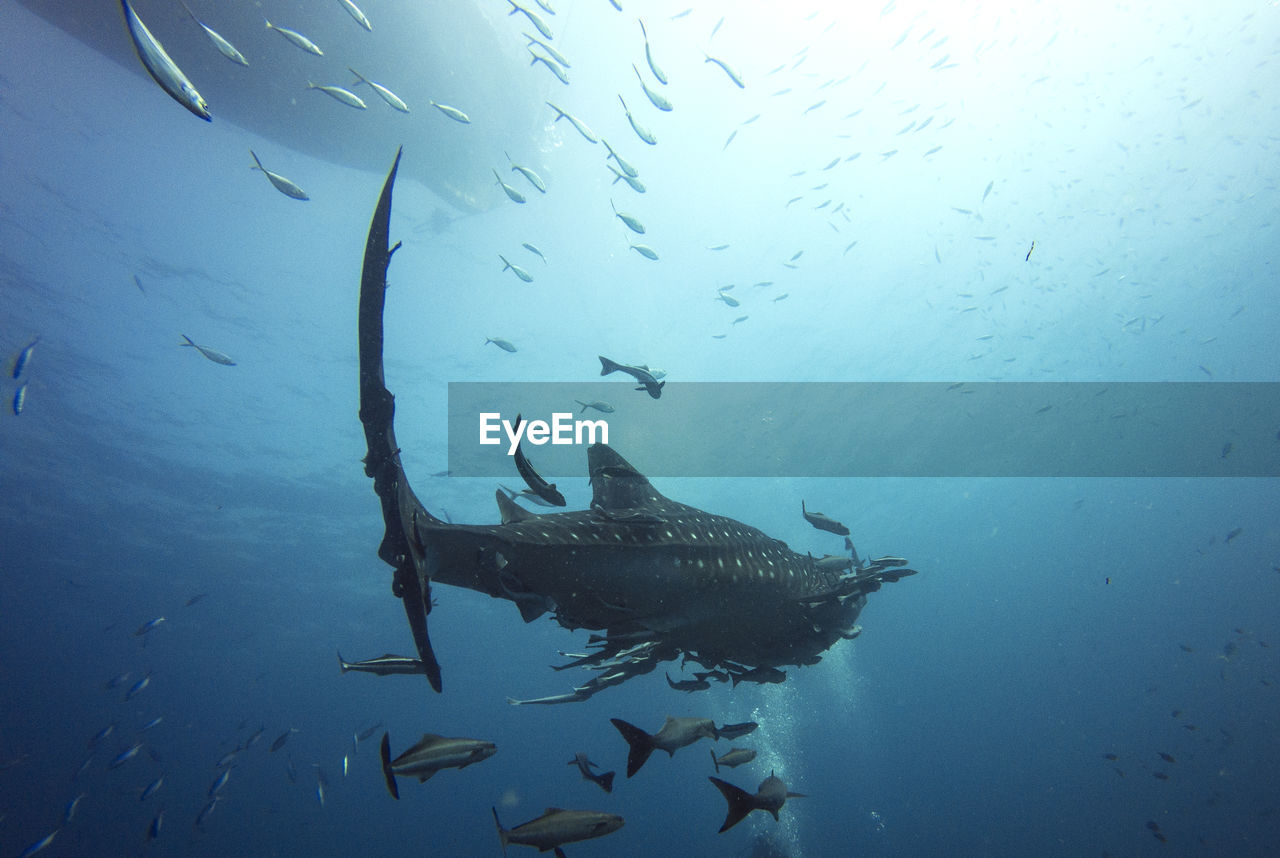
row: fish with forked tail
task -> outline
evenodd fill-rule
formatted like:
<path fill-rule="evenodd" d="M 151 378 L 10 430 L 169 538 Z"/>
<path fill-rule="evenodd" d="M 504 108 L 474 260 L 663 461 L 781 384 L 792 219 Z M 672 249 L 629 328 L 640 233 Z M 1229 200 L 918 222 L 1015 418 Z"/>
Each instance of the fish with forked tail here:
<path fill-rule="evenodd" d="M 621 371 L 630 375 L 642 385 L 636 390 L 646 390 L 652 398 L 656 399 L 660 398 L 665 381 L 659 382 L 649 370 L 643 367 L 620 364 L 604 356 L 598 356 L 602 364 L 601 375 L 607 375 L 617 371 Z"/>
<path fill-rule="evenodd" d="M 612 793 L 612 784 L 615 773 L 611 771 L 599 774 L 591 771 L 592 767 L 599 768 L 598 764 L 591 761 L 584 752 L 578 752 L 572 760 L 568 761 L 568 765 L 577 765 L 583 779 L 596 783 L 607 793 Z"/>
<path fill-rule="evenodd" d="M 718 788 L 728 803 L 726 817 L 718 833 L 723 833 L 745 818 L 751 811 L 760 810 L 768 812 L 778 821 L 778 812 L 784 805 L 787 798 L 807 797 L 800 793 L 788 792 L 784 783 L 772 773 L 762 782 L 757 792 L 753 795 L 735 786 L 710 775 L 709 780 Z"/>
<path fill-rule="evenodd" d="M 629 744 L 627 778 L 632 777 L 644 764 L 655 749 L 666 750 L 671 757 L 677 749 L 687 746 L 703 738 L 717 739 L 717 733 L 713 720 L 703 718 L 675 718 L 668 716 L 661 729 L 653 736 L 625 721 L 614 717 L 610 721 Z"/>

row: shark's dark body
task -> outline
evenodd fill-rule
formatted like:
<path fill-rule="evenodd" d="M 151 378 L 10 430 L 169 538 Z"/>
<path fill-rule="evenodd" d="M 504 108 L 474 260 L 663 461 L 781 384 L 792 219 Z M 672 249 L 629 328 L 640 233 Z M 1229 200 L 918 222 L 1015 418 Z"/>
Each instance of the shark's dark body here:
<path fill-rule="evenodd" d="M 396 569 L 394 591 L 402 598 L 427 675 L 439 691 L 440 673 L 425 630 L 432 582 L 464 587 L 514 601 L 526 622 L 548 612 L 564 627 L 596 630 L 595 651 L 573 663 L 598 669 L 598 675 L 572 694 L 535 702 L 578 700 L 684 654 L 708 667 L 720 666 L 740 677 L 752 668 L 816 663 L 826 649 L 851 631 L 870 591 L 877 590 L 890 562 L 847 574 L 820 567 L 810 555 L 798 553 L 752 526 L 670 500 L 657 491 L 644 476 L 607 445 L 593 444 L 586 455 L 594 494 L 590 510 L 535 515 L 498 493 L 502 524 L 457 526 L 431 516 L 411 491 L 400 464 L 393 429 L 394 402 L 382 381 L 382 315 L 387 265 L 396 247 L 387 247 L 390 200 L 396 169 L 393 165 L 371 226 L 365 257 L 360 304 L 361 415 L 370 449 L 365 464 L 381 500 L 387 529 L 379 554 Z"/>

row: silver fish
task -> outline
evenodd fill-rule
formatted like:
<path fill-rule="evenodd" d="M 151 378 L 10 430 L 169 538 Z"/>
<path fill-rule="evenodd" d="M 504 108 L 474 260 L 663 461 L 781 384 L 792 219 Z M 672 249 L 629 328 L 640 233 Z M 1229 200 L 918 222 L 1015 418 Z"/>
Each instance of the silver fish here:
<path fill-rule="evenodd" d="M 670 111 L 674 108 L 668 99 L 660 93 L 651 90 L 647 85 L 637 67 L 633 63 L 633 69 L 646 96 L 653 105 L 660 110 L 665 111 Z"/>
<path fill-rule="evenodd" d="M 633 178 L 638 176 L 638 171 L 630 164 L 621 157 L 610 145 L 605 138 L 600 138 L 609 153 L 608 157 L 613 159 L 624 174 Z"/>
<path fill-rule="evenodd" d="M 567 119 L 584 138 L 589 142 L 593 144 L 598 143 L 598 138 L 585 123 L 548 101 L 546 104 L 556 111 L 557 115 L 554 121 L 558 122 L 562 118 Z"/>
<path fill-rule="evenodd" d="M 219 52 L 231 61 L 247 67 L 249 64 L 245 57 L 228 41 L 198 18 L 187 5 L 184 0 L 180 0 L 181 4 L 193 21 L 201 27 Z"/>
<path fill-rule="evenodd" d="M 630 230 L 638 234 L 645 234 L 646 230 L 643 224 L 631 214 L 624 212 L 619 212 L 611 199 L 611 205 L 617 218 L 623 222 Z"/>
<path fill-rule="evenodd" d="M 15 392 L 12 401 L 12 410 L 15 416 L 20 415 L 24 409 L 27 391 L 29 382 L 24 382 Z"/>
<path fill-rule="evenodd" d="M 368 31 L 372 31 L 371 24 L 363 12 L 350 0 L 338 0 L 355 21 Z"/>
<path fill-rule="evenodd" d="M 462 124 L 470 124 L 471 121 L 467 114 L 456 108 L 446 104 L 442 104 L 429 99 L 429 103 L 451 119 Z"/>
<path fill-rule="evenodd" d="M 228 366 L 236 366 L 235 362 L 227 355 L 214 349 L 198 345 L 185 335 L 181 335 L 186 342 L 179 345 L 192 347 L 212 362 Z"/>
<path fill-rule="evenodd" d="M 503 261 L 504 265 L 503 271 L 510 269 L 518 278 L 524 282 L 529 283 L 533 281 L 532 276 L 525 270 L 519 266 L 511 263 L 503 256 L 499 253 L 499 258 Z"/>
<path fill-rule="evenodd" d="M 653 134 L 646 128 L 638 123 L 629 109 L 620 93 L 619 98 L 627 118 L 633 130 L 642 141 L 650 145 L 656 145 L 657 141 Z"/>
<path fill-rule="evenodd" d="M 521 165 L 516 164 L 504 150 L 504 154 L 512 164 L 512 170 L 521 173 L 536 189 L 545 194 L 547 189 L 545 182 L 536 172 L 529 168 Z"/>
<path fill-rule="evenodd" d="M 514 353 L 517 351 L 517 347 L 507 340 L 499 338 L 486 338 L 485 344 L 493 343 L 501 349 L 510 353 Z"/>
<path fill-rule="evenodd" d="M 624 180 L 638 193 L 645 193 L 646 188 L 643 182 L 636 177 L 631 176 L 613 167 L 612 163 L 606 165 L 615 176 L 614 185 L 619 180 Z"/>
<path fill-rule="evenodd" d="M 657 253 L 653 249 L 646 245 L 642 244 L 629 244 L 630 248 L 649 260 L 658 261 L 659 258 Z"/>
<path fill-rule="evenodd" d="M 546 57 L 544 57 L 529 48 L 528 50 L 532 57 L 530 65 L 541 62 L 559 79 L 562 84 L 569 85 L 569 80 L 567 74 L 561 67 Z"/>
<path fill-rule="evenodd" d="M 323 56 L 323 51 L 310 40 L 302 34 L 292 30 L 274 25 L 268 20 L 264 19 L 265 23 L 267 29 L 274 30 L 278 32 L 290 42 L 299 48 L 309 53 L 319 56 Z"/>
<path fill-rule="evenodd" d="M 722 60 L 703 54 L 706 57 L 705 62 L 710 62 L 715 64 L 722 68 L 722 69 L 739 88 L 745 88 L 744 84 L 740 76 Z"/>
<path fill-rule="evenodd" d="M 653 59 L 644 24 L 642 20 L 638 20 L 645 43 L 646 60 L 652 72 L 657 80 L 664 85 L 668 85 L 668 78 L 656 64 Z"/>
<path fill-rule="evenodd" d="M 363 110 L 368 107 L 363 100 L 353 93 L 341 87 L 328 85 L 318 85 L 308 80 L 306 87 L 308 89 L 313 89 L 321 91 L 330 96 L 339 102 L 354 108 Z"/>
<path fill-rule="evenodd" d="M 405 113 L 409 113 L 410 111 L 407 105 L 400 97 L 384 86 L 366 78 L 348 66 L 350 72 L 358 79 L 353 86 L 362 83 L 366 84 L 372 88 L 387 104 L 398 111 Z"/>
<path fill-rule="evenodd" d="M 555 38 L 547 25 L 537 13 L 527 8 L 520 5 L 514 0 L 507 0 L 513 8 L 507 15 L 513 15 L 517 12 L 523 13 L 535 27 L 545 38 L 550 39 Z"/>
<path fill-rule="evenodd" d="M 498 183 L 510 200 L 521 205 L 526 202 L 525 196 L 504 182 L 494 168 L 493 172 Z"/>
<path fill-rule="evenodd" d="M 254 152 L 250 150 L 252 156 L 255 162 L 253 169 L 257 169 L 263 172 L 275 188 L 283 194 L 292 198 L 304 201 L 309 200 L 308 195 L 298 186 L 286 178 L 268 170 L 263 166 Z"/>
<path fill-rule="evenodd" d="M 546 51 L 555 61 L 566 69 L 571 67 L 569 61 L 556 49 L 551 45 L 536 38 L 528 34 L 529 33 L 522 33 L 530 44 L 537 44 Z"/>
<path fill-rule="evenodd" d="M 125 20 L 139 58 L 153 79 L 175 100 L 194 114 L 207 121 L 212 121 L 207 104 L 187 77 L 173 61 L 129 5 L 128 0 L 121 0 Z"/>

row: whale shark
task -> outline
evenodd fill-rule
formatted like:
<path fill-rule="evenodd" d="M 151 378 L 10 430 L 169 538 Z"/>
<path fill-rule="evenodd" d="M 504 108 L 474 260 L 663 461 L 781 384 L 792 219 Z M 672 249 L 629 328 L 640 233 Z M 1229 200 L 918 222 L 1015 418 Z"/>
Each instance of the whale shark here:
<path fill-rule="evenodd" d="M 549 613 L 563 628 L 591 630 L 590 650 L 567 665 L 594 669 L 594 678 L 567 693 L 511 703 L 557 703 L 581 701 L 601 690 L 653 670 L 659 663 L 683 657 L 750 681 L 779 681 L 779 666 L 816 664 L 830 646 L 852 634 L 867 597 L 884 583 L 915 574 L 900 557 L 874 559 L 851 572 L 833 568 L 750 525 L 666 498 L 641 472 L 607 444 L 592 444 L 586 452 L 593 497 L 589 509 L 539 514 L 521 508 L 499 490 L 496 495 L 501 521 L 495 524 L 456 524 L 433 517 L 413 493 L 402 465 L 394 432 L 394 398 L 384 385 L 383 326 L 387 268 L 399 246 L 388 239 L 392 192 L 401 155 L 398 151 L 380 195 L 366 243 L 359 304 L 360 417 L 369 449 L 363 463 L 382 505 L 385 531 L 378 555 L 394 568 L 393 592 L 401 598 L 426 676 L 437 691 L 442 690 L 441 671 L 427 632 L 433 584 L 463 587 L 513 602 L 526 623 Z"/>

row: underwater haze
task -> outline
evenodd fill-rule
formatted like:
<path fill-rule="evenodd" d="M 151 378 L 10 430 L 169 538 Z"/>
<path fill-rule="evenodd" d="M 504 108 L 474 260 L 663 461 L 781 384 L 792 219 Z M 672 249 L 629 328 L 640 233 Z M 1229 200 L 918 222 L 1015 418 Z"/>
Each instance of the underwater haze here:
<path fill-rule="evenodd" d="M 341 673 L 335 660 L 415 653 L 404 610 L 377 551 L 384 532 L 358 413 L 357 304 L 369 220 L 399 143 L 405 166 L 446 148 L 461 174 L 491 180 L 466 205 L 402 173 L 392 212 L 384 359 L 404 467 L 425 507 L 456 522 L 497 523 L 493 478 L 447 477 L 449 382 L 579 382 L 582 401 L 608 400 L 617 419 L 665 404 L 600 371 L 598 355 L 657 368 L 679 382 L 1278 382 L 1280 314 L 1280 7 L 1269 0 L 1151 3 L 534 1 L 519 0 L 553 35 L 504 0 L 472 0 L 478 15 L 444 15 L 445 2 L 422 3 L 421 32 L 395 32 L 395 45 L 498 44 L 502 52 L 448 72 L 476 86 L 396 77 L 414 58 L 389 52 L 363 74 L 409 101 L 406 115 L 348 73 L 343 40 L 377 55 L 380 15 L 404 0 L 360 0 L 369 32 L 336 0 L 264 4 L 273 24 L 336 35 L 314 59 L 314 81 L 360 95 L 362 111 L 292 79 L 277 86 L 351 144 L 377 125 L 355 164 L 317 158 L 303 141 L 226 121 L 210 95 L 208 124 L 171 99 L 136 59 L 122 67 L 14 2 L 0 7 L 0 355 L 12 357 L 0 382 L 0 611 L 0 855 L 499 855 L 492 806 L 508 830 L 554 807 L 622 814 L 620 831 L 563 847 L 568 856 L 1272 855 L 1280 834 L 1280 485 L 1275 478 L 838 478 L 820 446 L 805 473 L 785 478 L 653 478 L 666 497 L 744 522 L 817 557 L 847 550 L 800 516 L 801 502 L 847 524 L 862 557 L 901 556 L 921 573 L 869 594 L 858 635 L 776 684 L 726 683 L 688 694 L 667 684 L 694 676 L 676 660 L 580 703 L 514 707 L 506 701 L 562 694 L 590 676 L 549 670 L 589 639 L 469 589 L 435 586 L 429 626 L 445 689 L 437 695 L 423 677 Z M 396 754 L 427 732 L 493 741 L 494 757 L 387 793 L 377 747 L 385 731 Z M 752 735 L 659 754 L 626 779 L 627 747 L 610 717 L 655 732 L 667 715 L 760 724 Z M 751 792 L 773 771 L 800 797 L 718 834 L 726 810 L 707 753 L 752 747 L 756 760 L 717 775 Z M 228 92 L 242 70 L 205 41 L 206 58 L 171 52 L 199 91 Z M 513 136 L 501 102 L 455 103 L 437 92 L 535 92 L 533 131 Z M 204 0 L 187 0 L 195 16 L 233 41 L 262 15 Z M 139 0 L 133 7 L 158 40 L 198 25 L 165 0 Z M 1280 443 L 1280 421 L 1264 437 L 1205 438 L 1210 462 Z M 691 443 L 735 445 L 739 427 L 717 421 L 679 427 Z M 584 449 L 579 472 L 555 479 L 573 511 L 591 505 Z M 609 795 L 565 764 L 579 751 L 618 776 Z M 661 451 L 617 447 L 641 472 L 662 472 Z M 286 197 L 254 164 L 250 151 L 310 198 Z M 843 431 L 821 400 L 793 418 Z M 131 44 L 122 14 L 109 38 Z M 643 194 L 616 174 L 633 167 Z M 282 37 L 262 50 L 301 51 Z"/>

